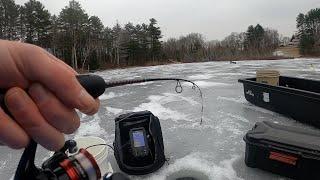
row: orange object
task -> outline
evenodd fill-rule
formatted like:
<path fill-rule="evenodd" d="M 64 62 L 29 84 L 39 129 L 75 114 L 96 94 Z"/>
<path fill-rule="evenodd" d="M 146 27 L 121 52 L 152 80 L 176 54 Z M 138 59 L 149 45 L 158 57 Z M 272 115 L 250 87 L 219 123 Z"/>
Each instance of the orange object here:
<path fill-rule="evenodd" d="M 79 180 L 80 178 L 77 172 L 74 168 L 71 161 L 69 159 L 65 159 L 64 161 L 60 163 L 61 167 L 65 170 L 70 179 L 71 180 Z"/>
<path fill-rule="evenodd" d="M 293 165 L 295 166 L 297 162 L 298 158 L 293 156 L 280 153 L 276 152 L 270 152 L 269 159 L 270 159 L 282 162 L 288 164 Z"/>

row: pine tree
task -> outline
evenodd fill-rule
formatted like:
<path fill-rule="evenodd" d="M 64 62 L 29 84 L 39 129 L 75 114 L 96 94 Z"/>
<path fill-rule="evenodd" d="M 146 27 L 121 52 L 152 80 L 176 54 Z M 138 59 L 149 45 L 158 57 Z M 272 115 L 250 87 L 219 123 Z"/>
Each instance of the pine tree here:
<path fill-rule="evenodd" d="M 45 9 L 41 2 L 35 0 L 31 0 L 24 4 L 22 19 L 23 17 L 22 21 L 25 27 L 25 30 L 26 42 L 38 45 L 44 47 L 49 47 L 50 45 L 50 40 L 49 33 L 48 33 L 51 27 L 50 17 L 51 17 L 50 13 L 46 10 Z"/>
<path fill-rule="evenodd" d="M 139 64 L 143 64 L 146 62 L 144 61 L 150 60 L 149 57 L 151 46 L 151 42 L 149 40 L 149 36 L 148 25 L 144 23 L 140 25 L 135 25 L 137 26 L 136 28 L 138 32 L 137 33 L 139 34 L 137 34 L 139 41 L 139 43 L 141 54 L 142 57 L 139 59 L 137 63 Z"/>
<path fill-rule="evenodd" d="M 150 51 L 153 62 L 155 61 L 155 59 L 159 58 L 159 57 L 161 50 L 161 43 L 160 39 L 162 38 L 160 27 L 157 27 L 157 21 L 153 18 L 151 18 L 150 21 L 148 28 L 151 48 L 150 47 Z"/>
<path fill-rule="evenodd" d="M 19 37 L 18 31 L 19 23 L 19 5 L 16 5 L 14 1 L 15 0 L 1 0 L 0 3 L 0 38 L 11 40 L 17 40 Z"/>
<path fill-rule="evenodd" d="M 103 32 L 103 44 L 105 51 L 105 63 L 110 63 L 110 64 L 112 63 L 113 55 L 113 42 L 112 33 L 112 29 L 108 27 L 106 27 Z"/>
<path fill-rule="evenodd" d="M 296 26 L 298 30 L 299 34 L 298 33 L 299 37 L 303 35 L 305 32 L 305 18 L 304 14 L 300 13 L 297 18 L 296 21 L 297 21 L 297 25 Z"/>
<path fill-rule="evenodd" d="M 77 50 L 81 51 L 83 46 L 85 42 L 85 30 L 89 23 L 88 20 L 88 16 L 82 8 L 79 2 L 73 0 L 69 2 L 69 6 L 67 6 L 63 8 L 59 15 L 59 20 L 60 26 L 66 41 L 70 41 L 66 45 L 66 49 L 71 52 L 71 56 L 67 57 L 73 68 L 78 69 L 78 61 L 81 62 L 78 58 L 79 56 L 81 59 L 81 54 Z"/>
<path fill-rule="evenodd" d="M 55 55 L 60 57 L 63 56 L 59 53 L 58 49 L 59 45 L 59 26 L 58 17 L 55 15 L 54 15 L 50 17 L 51 27 L 49 31 L 48 32 L 50 38 L 50 47 L 51 53 Z"/>
<path fill-rule="evenodd" d="M 265 31 L 263 27 L 259 24 L 258 23 L 255 27 L 252 25 L 249 26 L 247 32 L 246 31 L 246 36 L 244 42 L 244 48 L 247 52 L 247 54 L 252 55 L 261 55 L 264 45 L 265 47 L 264 41 L 265 35 Z"/>
<path fill-rule="evenodd" d="M 89 19 L 89 24 L 87 30 L 87 34 L 85 47 L 83 51 L 84 55 L 82 62 L 82 68 L 84 68 L 87 60 L 89 61 L 89 65 L 90 69 L 97 69 L 100 67 L 101 61 L 100 55 L 102 52 L 102 45 L 103 41 L 102 40 L 104 27 L 100 19 L 96 16 L 91 16 Z"/>
<path fill-rule="evenodd" d="M 255 39 L 255 29 L 253 25 L 250 25 L 247 30 L 246 32 L 245 43 L 245 48 L 248 52 L 249 51 L 253 48 Z"/>
<path fill-rule="evenodd" d="M 311 9 L 308 13 L 304 15 L 305 14 L 300 13 L 297 18 L 297 27 L 299 31 L 300 41 L 299 47 L 302 54 L 312 54 L 310 55 L 316 54 L 320 54 L 320 8 L 315 8 L 317 9 Z"/>
<path fill-rule="evenodd" d="M 119 23 L 117 22 L 115 26 L 112 29 L 112 38 L 113 46 L 112 51 L 113 51 L 112 55 L 113 53 L 113 58 L 112 62 L 113 62 L 118 66 L 120 66 L 120 59 L 121 39 L 120 35 L 121 36 L 122 29 Z"/>
<path fill-rule="evenodd" d="M 263 27 L 259 24 L 257 24 L 254 29 L 255 42 L 253 43 L 255 44 L 254 47 L 257 51 L 258 50 L 259 55 L 261 50 L 264 46 L 264 42 L 263 42 L 265 31 Z"/>

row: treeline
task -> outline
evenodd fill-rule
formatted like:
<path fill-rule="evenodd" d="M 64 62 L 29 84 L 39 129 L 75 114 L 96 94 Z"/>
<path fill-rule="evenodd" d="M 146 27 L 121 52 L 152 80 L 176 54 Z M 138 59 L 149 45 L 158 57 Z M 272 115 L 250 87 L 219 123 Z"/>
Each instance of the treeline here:
<path fill-rule="evenodd" d="M 0 0 L 0 39 L 17 40 L 41 46 L 56 56 L 62 59 L 76 69 L 83 68 L 97 69 L 101 66 L 117 67 L 135 65 L 142 65 L 149 62 L 154 63 L 163 59 L 161 51 L 161 30 L 157 25 L 157 21 L 152 18 L 148 24 L 139 24 L 135 25 L 131 23 L 121 26 L 117 23 L 114 27 L 110 28 L 104 26 L 99 17 L 88 15 L 78 2 L 73 0 L 69 2 L 69 5 L 63 8 L 58 16 L 50 14 L 40 2 L 35 0 L 30 0 L 22 6 L 15 4 L 14 0 Z"/>
<path fill-rule="evenodd" d="M 304 14 L 300 13 L 297 18 L 297 22 L 298 34 L 300 41 L 300 52 L 304 55 L 320 55 L 320 8 L 316 8 L 309 11 L 308 13 Z"/>
<path fill-rule="evenodd" d="M 172 62 L 193 62 L 198 61 L 223 60 L 253 58 L 262 58 L 272 55 L 273 50 L 279 46 L 279 36 L 277 31 L 265 28 L 259 25 L 253 26 L 249 26 L 247 32 L 237 33 L 233 33 L 221 41 L 211 41 L 207 42 L 201 34 L 194 33 L 178 38 L 171 38 L 164 42 L 161 41 L 162 35 L 161 30 L 154 18 L 150 19 L 148 23 L 136 24 L 128 23 L 122 26 L 118 23 L 113 27 L 105 27 L 98 16 L 88 15 L 79 2 L 71 0 L 67 6 L 63 8 L 58 15 L 52 15 L 44 6 L 41 2 L 34 0 L 30 0 L 23 5 L 15 4 L 15 0 L 0 0 L 0 39 L 15 40 L 30 43 L 40 46 L 66 62 L 76 69 L 95 69 L 107 67 L 118 67 L 157 64 Z"/>
<path fill-rule="evenodd" d="M 279 45 L 280 41 L 278 32 L 275 30 L 264 28 L 258 24 L 255 26 L 249 26 L 247 32 L 237 33 L 232 33 L 223 40 L 221 41 L 212 41 L 206 42 L 204 38 L 201 34 L 193 33 L 186 36 L 183 36 L 178 39 L 172 38 L 167 40 L 163 45 L 163 50 L 165 57 L 173 60 L 182 61 L 187 61 L 192 62 L 192 61 L 215 60 L 233 60 L 250 58 L 259 59 L 266 58 L 270 58 L 275 50 Z"/>

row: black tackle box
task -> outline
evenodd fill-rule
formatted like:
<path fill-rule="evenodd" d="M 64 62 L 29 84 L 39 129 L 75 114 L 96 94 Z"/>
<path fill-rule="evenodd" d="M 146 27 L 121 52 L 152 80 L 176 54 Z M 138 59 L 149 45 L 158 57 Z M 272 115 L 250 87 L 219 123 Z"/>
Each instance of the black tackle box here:
<path fill-rule="evenodd" d="M 294 179 L 320 179 L 320 131 L 285 126 L 270 122 L 257 122 L 252 130 L 251 130 L 245 135 L 244 140 L 246 143 L 245 162 L 247 166 L 254 168 L 259 168 L 265 170 Z"/>

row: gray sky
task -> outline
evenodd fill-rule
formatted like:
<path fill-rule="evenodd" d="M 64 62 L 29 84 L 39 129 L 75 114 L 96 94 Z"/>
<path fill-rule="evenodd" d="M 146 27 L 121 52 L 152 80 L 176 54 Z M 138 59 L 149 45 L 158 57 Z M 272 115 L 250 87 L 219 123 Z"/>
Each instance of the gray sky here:
<path fill-rule="evenodd" d="M 78 0 L 89 15 L 96 15 L 101 19 L 105 26 L 113 26 L 118 20 L 121 25 L 128 22 L 139 23 L 147 23 L 149 18 L 153 17 L 158 20 L 162 30 L 165 39 L 172 37 L 178 37 L 193 32 L 197 32 L 203 34 L 207 40 L 213 40 L 217 39 L 221 40 L 232 32 L 240 32 L 245 31 L 250 24 L 255 24 L 259 23 L 265 27 L 277 29 L 279 33 L 290 37 L 295 32 L 295 19 L 299 12 L 305 13 L 313 8 L 320 7 L 320 0 Z M 68 0 L 40 0 L 51 13 L 58 15 L 61 9 L 68 4 Z M 16 3 L 21 4 L 27 2 L 27 0 L 16 0 Z"/>

